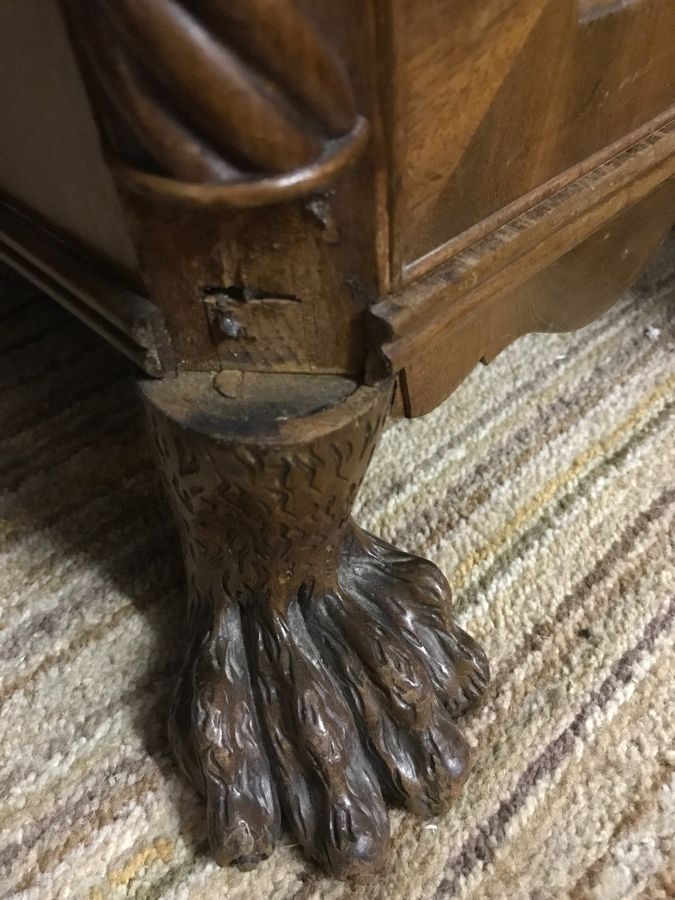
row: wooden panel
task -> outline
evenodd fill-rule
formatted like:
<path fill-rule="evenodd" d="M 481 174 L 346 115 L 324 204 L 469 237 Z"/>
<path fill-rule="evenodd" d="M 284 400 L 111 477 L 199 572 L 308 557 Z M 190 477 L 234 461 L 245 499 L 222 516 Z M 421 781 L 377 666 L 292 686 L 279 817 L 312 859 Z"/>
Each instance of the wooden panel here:
<path fill-rule="evenodd" d="M 440 404 L 466 373 L 466 358 L 473 356 L 473 364 L 489 350 L 485 346 L 477 356 L 473 353 L 487 336 L 482 327 L 471 335 L 470 350 L 466 335 L 456 338 L 469 322 L 481 323 L 481 313 L 507 291 L 535 276 L 615 217 L 651 193 L 661 201 L 651 209 L 662 230 L 675 221 L 675 196 L 671 190 L 675 173 L 675 125 L 674 121 L 499 229 L 491 233 L 418 282 L 383 300 L 372 309 L 374 338 L 382 344 L 383 369 L 373 366 L 370 377 L 377 378 L 384 372 L 405 370 L 410 395 L 409 410 L 417 416 Z M 508 340 L 512 330 L 508 322 L 500 319 Z M 663 193 L 654 193 L 666 181 L 668 186 Z M 645 235 L 650 228 L 640 223 Z"/>
<path fill-rule="evenodd" d="M 127 271 L 136 272 L 137 262 L 111 178 L 103 162 L 98 137 L 55 0 L 3 0 L 0 4 L 0 119 L 2 126 L 0 145 L 0 189 L 62 231 L 76 236 L 78 241 Z"/>
<path fill-rule="evenodd" d="M 510 343 L 528 332 L 569 331 L 582 327 L 609 309 L 638 276 L 672 225 L 675 214 L 675 179 L 670 179 L 634 206 L 627 209 L 546 268 L 516 287 L 485 298 L 473 309 L 430 339 L 418 364 L 413 363 L 401 373 L 395 415 L 411 417 L 423 415 L 452 393 L 479 362 L 489 362 Z"/>
<path fill-rule="evenodd" d="M 390 35 L 394 88 L 390 104 L 384 97 L 392 147 L 393 277 L 410 281 L 458 251 L 463 232 L 564 173 L 571 179 L 580 173 L 575 167 L 665 111 L 675 100 L 675 4 L 670 0 L 638 0 L 634 3 L 595 4 L 594 13 L 574 0 L 428 0 L 412 3 L 407 0 L 391 0 L 380 17 L 380 29 Z"/>

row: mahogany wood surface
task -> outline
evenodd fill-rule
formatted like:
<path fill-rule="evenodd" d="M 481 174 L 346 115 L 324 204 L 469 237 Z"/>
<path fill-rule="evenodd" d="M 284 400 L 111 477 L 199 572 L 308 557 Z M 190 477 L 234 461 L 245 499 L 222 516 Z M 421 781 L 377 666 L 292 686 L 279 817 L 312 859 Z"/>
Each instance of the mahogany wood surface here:
<path fill-rule="evenodd" d="M 628 4 L 594 4 L 594 14 L 574 0 L 493 0 L 485 4 L 466 0 L 392 0 L 381 5 L 390 53 L 387 73 L 395 87 L 383 98 L 391 157 L 390 203 L 392 208 L 392 284 L 410 280 L 444 261 L 453 251 L 451 241 L 473 225 L 565 172 L 573 178 L 575 167 L 675 104 L 673 41 L 675 33 L 675 5 L 669 0 L 641 0 Z"/>
<path fill-rule="evenodd" d="M 420 416 L 445 399 L 471 370 L 525 332 L 575 329 L 601 314 L 634 279 L 675 219 L 675 4 L 670 0 L 189 0 L 7 0 L 0 7 L 0 256 L 81 317 L 146 370 L 139 388 L 183 544 L 190 643 L 170 714 L 170 738 L 180 767 L 205 798 L 212 851 L 219 862 L 249 867 L 272 852 L 283 821 L 309 856 L 339 877 L 371 872 L 386 859 L 389 801 L 428 816 L 448 807 L 465 778 L 470 755 L 455 720 L 484 695 L 490 672 L 483 652 L 451 619 L 448 582 L 435 567 L 364 533 L 351 519 L 351 507 L 388 413 Z"/>
<path fill-rule="evenodd" d="M 565 266 L 564 255 L 584 241 L 595 247 L 594 234 L 619 214 L 641 226 L 640 204 L 645 197 L 650 216 L 647 227 L 636 227 L 632 240 L 643 247 L 641 266 L 672 225 L 675 212 L 674 178 L 675 170 L 675 120 L 651 132 L 647 137 L 460 252 L 447 263 L 409 287 L 381 301 L 372 310 L 377 345 L 381 345 L 386 371 L 400 371 L 408 400 L 399 408 L 408 415 L 422 415 L 444 400 L 480 358 L 491 355 L 487 349 L 498 333 L 503 335 L 502 347 L 524 332 L 549 330 L 559 317 L 559 331 L 582 325 L 606 309 L 606 285 L 600 293 L 594 292 L 598 268 L 589 256 L 582 302 L 586 310 L 576 326 L 569 325 L 568 300 L 558 293 L 559 313 L 550 307 L 545 320 L 534 312 L 524 321 L 522 311 L 529 295 L 528 281 L 534 274 L 553 266 L 557 278 Z M 623 275 L 619 247 L 612 298 L 616 300 L 629 283 Z M 456 341 L 459 333 L 472 332 L 473 342 Z M 440 356 L 447 361 L 440 367 L 433 363 Z M 380 371 L 374 359 L 373 372 Z M 446 351 L 458 347 L 461 353 Z"/>
<path fill-rule="evenodd" d="M 401 371 L 394 414 L 413 417 L 425 414 L 456 389 L 478 362 L 489 362 L 512 341 L 529 332 L 570 331 L 587 324 L 607 310 L 634 281 L 671 227 L 675 205 L 675 179 L 671 178 L 636 204 L 626 209 L 547 266 L 515 287 L 492 291 L 488 288 L 481 300 L 463 314 L 447 320 L 441 327 L 425 332 L 413 356 L 421 361 L 419 365 L 413 361 Z M 440 372 L 425 361 L 436 358 L 445 360 Z"/>
<path fill-rule="evenodd" d="M 1 13 L 7 51 L 0 107 L 10 135 L 0 154 L 0 186 L 8 197 L 67 238 L 76 237 L 96 265 L 106 257 L 144 280 L 140 291 L 163 310 L 178 371 L 227 369 L 348 374 L 362 379 L 401 371 L 411 391 L 426 363 L 425 342 L 430 335 L 449 363 L 422 374 L 426 395 L 405 405 L 409 413 L 428 411 L 457 381 L 452 355 L 435 336 L 499 290 L 517 286 L 671 175 L 675 15 L 669 0 L 638 0 L 631 4 L 492 0 L 478 5 L 456 0 L 380 0 L 358 7 L 331 0 L 260 0 L 240 6 L 205 0 L 189 5 L 164 1 L 64 3 L 73 43 L 70 49 L 54 0 L 8 1 Z M 505 240 L 505 235 L 530 222 L 526 265 L 517 252 L 525 237 Z M 557 232 L 562 212 L 568 217 L 565 240 L 540 239 Z M 616 195 L 604 204 L 596 202 L 599 182 Z M 117 182 L 119 201 L 112 192 L 104 155 Z M 102 154 L 91 140 L 97 124 L 102 134 Z M 78 55 L 89 102 L 78 78 L 74 55 Z M 38 120 L 52 126 L 37 141 Z"/>
<path fill-rule="evenodd" d="M 64 4 L 87 85 L 119 186 L 150 295 L 164 310 L 179 370 L 229 368 L 276 371 L 362 374 L 366 352 L 365 311 L 377 297 L 372 157 L 364 155 L 368 128 L 356 108 L 369 109 L 367 71 L 369 31 L 357 6 L 330 2 L 313 3 L 310 16 L 301 4 L 258 0 L 233 14 L 223 3 L 178 4 L 162 1 L 85 4 L 72 0 Z M 221 330 L 222 316 L 212 316 L 214 295 L 233 324 Z M 244 295 L 253 298 L 250 307 L 239 302 Z"/>

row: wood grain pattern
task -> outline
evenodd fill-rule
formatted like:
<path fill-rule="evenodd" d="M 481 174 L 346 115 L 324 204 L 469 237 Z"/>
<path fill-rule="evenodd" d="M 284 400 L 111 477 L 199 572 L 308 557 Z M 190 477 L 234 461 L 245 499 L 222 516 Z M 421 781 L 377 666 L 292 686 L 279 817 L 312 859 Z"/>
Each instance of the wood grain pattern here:
<path fill-rule="evenodd" d="M 361 11 L 330 0 L 290 3 L 268 0 L 237 6 L 205 2 L 189 4 L 158 0 L 145 4 L 82 4 L 81 0 L 65 0 L 71 30 L 118 185 L 148 292 L 163 310 L 176 354 L 177 370 L 221 370 L 339 373 L 362 377 L 366 357 L 365 310 L 377 297 L 376 214 L 373 180 L 374 165 L 364 117 L 356 111 L 370 108 L 370 24 Z M 212 315 L 214 296 L 230 306 L 225 329 L 223 315 Z M 277 116 L 284 116 L 288 129 L 277 128 Z"/>
<path fill-rule="evenodd" d="M 631 148 L 471 246 L 426 278 L 377 304 L 373 309 L 374 327 L 382 343 L 383 358 L 373 372 L 405 370 L 409 396 L 408 414 L 421 415 L 443 400 L 484 353 L 477 354 L 467 370 L 467 359 L 461 354 L 442 353 L 442 346 L 453 347 L 457 329 L 475 328 L 488 309 L 502 308 L 490 329 L 477 331 L 472 345 L 486 342 L 488 331 L 502 329 L 505 337 L 537 329 L 536 316 L 524 331 L 517 296 L 517 286 L 552 264 L 623 211 L 657 189 L 675 175 L 675 123 L 670 122 Z M 662 206 L 652 206 L 661 237 L 675 219 L 675 207 L 669 187 L 658 193 Z M 636 235 L 645 239 L 643 264 L 654 247 L 647 230 Z M 627 287 L 618 264 L 614 299 Z M 597 270 L 589 269 L 587 297 L 592 290 Z M 567 304 L 559 297 L 562 331 Z M 598 296 L 598 315 L 605 302 Z M 438 366 L 439 352 L 446 363 Z"/>
<path fill-rule="evenodd" d="M 282 816 L 304 850 L 333 874 L 344 877 L 382 864 L 390 836 L 385 798 L 427 815 L 447 809 L 467 775 L 469 751 L 452 719 L 481 700 L 489 676 L 485 656 L 472 639 L 445 617 L 450 587 L 433 564 L 401 552 L 358 528 L 349 517 L 352 505 L 388 412 L 392 382 L 358 389 L 344 379 L 330 379 L 333 401 L 317 394 L 312 411 L 312 378 L 287 379 L 279 400 L 273 375 L 249 376 L 239 399 L 226 400 L 213 389 L 208 376 L 192 374 L 170 381 L 145 383 L 142 390 L 156 447 L 183 540 L 189 587 L 190 650 L 177 688 L 170 720 L 171 741 L 183 771 L 206 796 L 210 842 L 217 861 L 249 867 L 273 852 Z"/>
<path fill-rule="evenodd" d="M 641 0 L 629 7 L 610 5 L 590 22 L 579 5 L 538 0 L 492 0 L 478 8 L 456 0 L 404 5 L 394 0 L 359 9 L 330 0 L 261 0 L 234 7 L 212 0 L 188 4 L 174 0 L 89 4 L 67 0 L 101 128 L 116 171 L 132 238 L 150 295 L 164 311 L 179 369 L 342 373 L 363 379 L 370 350 L 370 378 L 379 377 L 380 344 L 393 371 L 407 367 L 430 334 L 496 292 L 531 276 L 670 175 L 667 161 L 653 162 L 670 139 L 672 58 L 663 43 L 674 21 L 661 0 Z M 438 226 L 430 251 L 415 261 L 400 255 L 408 233 L 418 240 Z M 654 41 L 643 65 L 627 44 L 629 32 Z M 462 218 L 455 235 L 443 235 L 445 205 Z M 366 311 L 377 304 L 375 318 L 386 325 L 366 333 Z M 373 120 L 369 146 L 363 117 Z M 622 174 L 612 168 L 620 156 L 626 164 Z M 614 177 L 630 188 L 610 188 Z M 558 202 L 568 188 L 572 202 Z M 660 135 L 659 149 L 646 145 Z"/>
<path fill-rule="evenodd" d="M 182 539 L 188 579 L 189 647 L 170 714 L 170 736 L 180 766 L 206 798 L 209 838 L 217 861 L 249 867 L 271 853 L 284 820 L 304 850 L 334 875 L 348 876 L 383 863 L 389 834 L 386 800 L 426 815 L 446 810 L 466 777 L 470 752 L 453 719 L 482 698 L 489 675 L 483 651 L 449 618 L 449 584 L 435 567 L 364 533 L 351 519 L 352 504 L 389 411 L 396 376 L 398 413 L 419 416 L 443 400 L 479 359 L 487 361 L 526 330 L 576 328 L 602 312 L 633 279 L 675 216 L 675 8 L 671 0 L 484 0 L 246 0 L 62 0 L 73 48 L 65 67 L 77 57 L 92 108 L 64 109 L 82 87 L 55 101 L 59 118 L 90 138 L 95 124 L 119 195 L 102 216 L 83 217 L 100 231 L 109 222 L 115 259 L 126 244 L 161 315 L 144 298 L 106 286 L 49 242 L 32 253 L 27 236 L 3 240 L 0 252 L 154 373 L 176 377 L 141 384 L 151 431 Z M 29 147 L 37 132 L 29 127 L 13 142 L 7 171 L 23 190 L 27 171 L 45 157 Z M 79 199 L 112 183 L 65 165 Z M 148 326 L 165 321 L 176 365 L 160 358 Z M 40 66 L 30 86 L 39 102 L 46 75 Z M 20 53 L 10 50 L 12 78 L 21 72 Z M 115 233 L 117 200 L 127 228 Z"/>
<path fill-rule="evenodd" d="M 489 362 L 512 341 L 529 332 L 568 331 L 582 327 L 608 310 L 635 280 L 672 226 L 675 216 L 675 179 L 670 178 L 636 204 L 626 209 L 553 262 L 518 285 L 484 296 L 481 301 L 437 331 L 424 346 L 416 360 L 403 369 L 395 414 L 409 416 L 423 415 L 452 393 L 479 362 Z M 441 368 L 430 361 L 444 359 Z"/>
<path fill-rule="evenodd" d="M 415 279 L 457 252 L 462 233 L 519 198 L 557 178 L 575 179 L 577 166 L 658 115 L 675 102 L 675 7 L 670 0 L 650 0 L 607 6 L 602 16 L 584 17 L 576 0 L 493 0 L 481 4 L 463 0 L 432 0 L 422 3 L 393 0 L 384 4 L 380 22 L 389 48 L 388 81 L 396 87 L 381 99 L 387 110 L 387 143 L 391 145 L 390 189 L 393 287 Z"/>
<path fill-rule="evenodd" d="M 105 104 L 100 111 L 113 152 L 127 162 L 114 168 L 133 189 L 199 202 L 246 206 L 270 203 L 324 186 L 365 147 L 366 126 L 357 115 L 354 94 L 341 60 L 310 19 L 295 2 L 257 0 L 233 7 L 211 0 L 203 0 L 187 5 L 177 0 L 118 0 L 94 4 L 70 0 L 64 4 L 88 70 Z M 296 66 L 300 55 L 304 67 Z"/>

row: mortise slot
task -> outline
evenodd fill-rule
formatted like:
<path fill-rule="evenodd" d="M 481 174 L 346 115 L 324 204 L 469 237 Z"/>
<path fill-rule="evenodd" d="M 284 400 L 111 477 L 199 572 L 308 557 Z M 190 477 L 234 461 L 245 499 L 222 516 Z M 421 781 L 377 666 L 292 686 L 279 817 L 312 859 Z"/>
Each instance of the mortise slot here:
<path fill-rule="evenodd" d="M 205 299 L 211 298 L 213 302 L 218 300 L 227 301 L 234 301 L 244 303 L 255 301 L 280 301 L 301 302 L 300 298 L 295 295 L 265 290 L 256 286 L 245 284 L 238 284 L 227 286 L 203 286 L 200 291 Z"/>

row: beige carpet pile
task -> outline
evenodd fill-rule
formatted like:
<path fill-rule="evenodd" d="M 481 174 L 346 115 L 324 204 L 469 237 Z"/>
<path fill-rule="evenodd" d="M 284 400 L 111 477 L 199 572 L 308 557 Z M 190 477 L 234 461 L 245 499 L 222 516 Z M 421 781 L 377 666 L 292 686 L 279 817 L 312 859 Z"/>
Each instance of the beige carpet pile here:
<path fill-rule="evenodd" d="M 384 436 L 360 498 L 360 518 L 365 527 L 439 564 L 451 580 L 460 622 L 482 641 L 492 662 L 493 682 L 487 705 L 465 723 L 477 760 L 463 795 L 449 814 L 431 823 L 394 811 L 390 871 L 368 888 L 324 879 L 285 838 L 274 856 L 251 873 L 219 869 L 208 856 L 202 802 L 180 778 L 167 749 L 165 716 L 182 638 L 182 587 L 177 545 L 165 507 L 156 498 L 153 472 L 126 364 L 75 321 L 28 287 L 4 281 L 0 296 L 0 894 L 28 898 L 238 898 L 250 900 L 469 898 L 484 900 L 675 897 L 675 526 L 675 249 L 671 244 L 640 284 L 603 318 L 573 336 L 527 336 L 487 368 L 480 367 L 446 404 L 421 421 L 396 423 Z"/>

